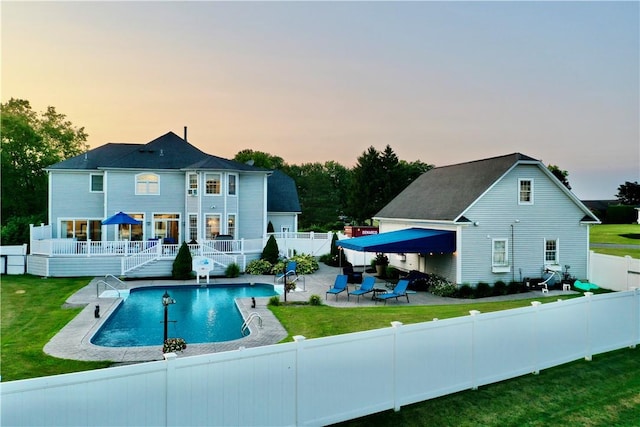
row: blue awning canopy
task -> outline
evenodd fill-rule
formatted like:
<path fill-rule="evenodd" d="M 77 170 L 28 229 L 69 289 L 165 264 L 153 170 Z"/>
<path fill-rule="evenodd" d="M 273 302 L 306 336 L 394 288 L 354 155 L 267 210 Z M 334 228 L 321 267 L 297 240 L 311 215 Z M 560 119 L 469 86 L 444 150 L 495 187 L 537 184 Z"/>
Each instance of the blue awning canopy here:
<path fill-rule="evenodd" d="M 456 251 L 456 236 L 454 231 L 416 228 L 407 229 L 348 239 L 339 240 L 336 245 L 348 249 L 364 252 L 405 253 L 452 253 Z"/>

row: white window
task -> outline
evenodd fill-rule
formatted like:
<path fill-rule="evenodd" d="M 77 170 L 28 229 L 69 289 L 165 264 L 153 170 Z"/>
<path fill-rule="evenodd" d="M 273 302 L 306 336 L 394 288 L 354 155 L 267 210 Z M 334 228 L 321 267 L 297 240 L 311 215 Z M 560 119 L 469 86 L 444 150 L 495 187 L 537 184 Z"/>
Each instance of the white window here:
<path fill-rule="evenodd" d="M 544 244 L 544 262 L 545 266 L 555 265 L 559 265 L 559 245 L 557 239 L 545 239 Z"/>
<path fill-rule="evenodd" d="M 189 214 L 189 235 L 188 237 L 190 241 L 196 241 L 198 237 L 197 235 L 198 223 L 198 216 L 195 214 Z"/>
<path fill-rule="evenodd" d="M 91 174 L 90 177 L 90 192 L 103 192 L 103 175 L 99 174 Z"/>
<path fill-rule="evenodd" d="M 518 184 L 519 188 L 518 203 L 522 205 L 530 205 L 534 203 L 533 194 L 533 179 L 519 179 Z"/>
<path fill-rule="evenodd" d="M 220 233 L 220 215 L 216 214 L 208 214 L 205 216 L 206 226 L 206 240 L 214 240 Z"/>
<path fill-rule="evenodd" d="M 209 173 L 205 175 L 205 179 L 206 195 L 217 195 L 221 194 L 221 175 L 218 173 Z"/>
<path fill-rule="evenodd" d="M 101 235 L 102 225 L 100 220 L 83 219 L 61 220 L 60 235 L 61 238 L 73 238 L 79 241 L 87 241 L 88 239 L 94 241 L 101 241 Z"/>
<path fill-rule="evenodd" d="M 509 272 L 510 268 L 508 252 L 508 239 L 492 239 L 492 273 L 500 273 Z"/>
<path fill-rule="evenodd" d="M 231 195 L 236 195 L 237 193 L 237 175 L 235 174 L 229 174 L 228 177 L 228 194 Z"/>
<path fill-rule="evenodd" d="M 159 186 L 160 184 L 158 175 L 150 173 L 145 173 L 136 175 L 136 195 L 159 195 Z"/>
<path fill-rule="evenodd" d="M 197 174 L 193 173 L 189 173 L 188 176 L 188 187 L 187 189 L 188 195 L 192 196 L 196 196 L 198 191 L 198 179 Z"/>
<path fill-rule="evenodd" d="M 507 239 L 493 239 L 492 260 L 492 266 L 509 266 L 508 251 L 508 243 Z"/>
<path fill-rule="evenodd" d="M 227 217 L 227 234 L 231 236 L 234 240 L 235 239 L 236 225 L 236 215 L 234 214 L 229 214 Z"/>
<path fill-rule="evenodd" d="M 155 238 L 163 239 L 165 244 L 179 244 L 179 228 L 180 214 L 170 214 L 166 213 L 164 214 L 153 214 L 153 232 Z"/>

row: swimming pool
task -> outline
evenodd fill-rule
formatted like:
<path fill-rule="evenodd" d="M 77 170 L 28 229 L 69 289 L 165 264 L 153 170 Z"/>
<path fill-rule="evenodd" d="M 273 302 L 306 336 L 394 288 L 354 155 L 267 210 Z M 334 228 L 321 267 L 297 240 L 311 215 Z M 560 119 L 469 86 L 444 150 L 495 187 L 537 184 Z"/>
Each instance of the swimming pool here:
<path fill-rule="evenodd" d="M 162 303 L 162 296 L 166 290 L 176 302 L 168 306 L 168 336 L 184 338 L 187 344 L 227 341 L 242 338 L 241 328 L 243 320 L 234 300 L 238 298 L 255 297 L 269 297 L 277 294 L 272 285 L 262 284 L 217 285 L 209 287 L 203 287 L 198 285 L 174 286 L 157 286 L 132 289 L 128 297 L 115 310 L 91 339 L 92 344 L 109 347 L 127 347 L 163 345 L 164 309 Z"/>

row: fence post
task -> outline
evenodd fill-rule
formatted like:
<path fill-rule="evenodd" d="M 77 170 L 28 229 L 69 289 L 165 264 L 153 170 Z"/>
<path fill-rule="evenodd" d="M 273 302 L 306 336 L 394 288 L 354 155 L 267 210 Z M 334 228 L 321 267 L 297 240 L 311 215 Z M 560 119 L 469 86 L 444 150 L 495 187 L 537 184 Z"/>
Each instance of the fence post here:
<path fill-rule="evenodd" d="M 477 317 L 481 312 L 477 310 L 470 310 L 469 312 L 472 318 L 472 325 L 471 348 L 471 373 L 472 379 L 471 377 L 472 390 L 476 390 L 478 389 L 476 377 L 476 363 L 475 348 L 476 336 L 475 338 L 476 321 Z"/>
<path fill-rule="evenodd" d="M 165 406 L 165 426 L 178 426 L 177 419 L 176 409 L 174 406 L 176 401 L 175 396 L 175 391 L 177 383 L 175 367 L 175 361 L 178 356 L 174 353 L 167 353 L 163 355 L 166 362 L 166 380 L 165 399 L 166 397 Z"/>
<path fill-rule="evenodd" d="M 294 405 L 294 417 L 296 422 L 295 425 L 302 425 L 303 423 L 300 417 L 299 409 L 300 393 L 300 386 L 301 380 L 299 375 L 302 371 L 300 368 L 300 361 L 304 347 L 304 342 L 307 338 L 301 335 L 297 335 L 292 338 L 297 345 L 296 350 L 295 382 Z"/>
<path fill-rule="evenodd" d="M 634 287 L 630 289 L 632 289 L 634 294 L 633 313 L 633 320 L 634 318 L 632 334 L 633 344 L 629 347 L 633 349 L 636 348 L 636 344 L 640 342 L 640 289 Z"/>
<path fill-rule="evenodd" d="M 591 292 L 584 292 L 585 297 L 587 297 L 586 304 L 586 330 L 587 344 L 586 353 L 584 358 L 587 362 L 592 360 L 592 347 L 591 343 L 592 339 L 591 334 L 591 330 L 590 326 L 592 321 L 591 310 L 591 305 L 593 293 Z"/>
<path fill-rule="evenodd" d="M 393 340 L 392 359 L 392 363 L 393 393 L 394 411 L 396 412 L 400 411 L 400 406 L 398 403 L 398 371 L 397 367 L 398 363 L 396 356 L 398 353 L 398 346 L 397 337 L 399 330 L 403 325 L 403 323 L 398 321 L 392 321 L 391 325 L 393 329 Z"/>
<path fill-rule="evenodd" d="M 538 335 L 540 330 L 539 323 L 539 315 L 538 317 L 539 310 L 539 306 L 542 304 L 538 301 L 532 301 L 531 304 L 535 310 L 535 320 L 533 323 L 534 332 L 533 334 L 534 362 L 534 369 L 532 373 L 535 375 L 539 375 L 539 351 L 540 351 L 538 343 Z"/>

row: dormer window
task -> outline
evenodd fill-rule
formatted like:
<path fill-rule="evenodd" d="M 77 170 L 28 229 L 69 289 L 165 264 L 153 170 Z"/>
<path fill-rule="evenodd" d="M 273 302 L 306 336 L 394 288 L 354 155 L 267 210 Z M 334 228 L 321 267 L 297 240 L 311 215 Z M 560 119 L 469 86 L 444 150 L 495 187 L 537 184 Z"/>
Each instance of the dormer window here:
<path fill-rule="evenodd" d="M 159 195 L 159 176 L 155 174 L 149 173 L 144 173 L 136 175 L 136 195 Z"/>
<path fill-rule="evenodd" d="M 518 203 L 522 205 L 531 205 L 534 203 L 533 194 L 533 179 L 518 179 L 519 192 L 518 199 Z"/>

